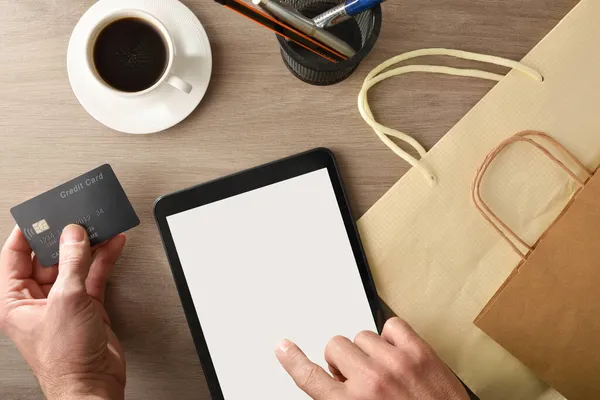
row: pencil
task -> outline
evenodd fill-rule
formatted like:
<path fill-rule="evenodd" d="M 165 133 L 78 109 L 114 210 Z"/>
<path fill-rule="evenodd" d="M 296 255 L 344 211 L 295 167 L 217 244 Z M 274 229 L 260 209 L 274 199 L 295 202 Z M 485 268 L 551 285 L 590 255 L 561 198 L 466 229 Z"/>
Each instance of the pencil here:
<path fill-rule="evenodd" d="M 329 61 L 336 63 L 339 61 L 348 59 L 344 55 L 315 40 L 293 28 L 277 20 L 270 15 L 265 13 L 238 0 L 214 0 L 217 2 L 266 28 L 279 35 L 320 56 Z"/>

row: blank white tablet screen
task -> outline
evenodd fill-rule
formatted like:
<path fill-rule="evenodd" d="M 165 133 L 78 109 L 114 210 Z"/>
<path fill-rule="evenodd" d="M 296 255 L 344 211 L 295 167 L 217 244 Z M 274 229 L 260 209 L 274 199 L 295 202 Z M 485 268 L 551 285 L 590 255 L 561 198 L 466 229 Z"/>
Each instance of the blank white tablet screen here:
<path fill-rule="evenodd" d="M 286 374 L 274 355 L 274 349 L 280 340 L 287 338 L 297 343 L 313 361 L 325 367 L 324 350 L 329 339 L 337 334 L 352 338 L 362 330 L 377 331 L 328 172 L 326 168 L 169 216 L 167 220 L 225 400 L 246 400 L 250 399 L 283 400 L 308 399 Z"/>

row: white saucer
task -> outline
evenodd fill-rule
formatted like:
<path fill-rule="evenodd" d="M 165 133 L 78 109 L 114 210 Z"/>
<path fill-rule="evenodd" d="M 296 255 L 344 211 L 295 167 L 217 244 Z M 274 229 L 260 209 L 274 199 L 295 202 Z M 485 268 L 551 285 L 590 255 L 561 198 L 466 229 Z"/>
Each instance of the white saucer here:
<path fill-rule="evenodd" d="M 206 91 L 210 80 L 212 68 L 212 56 L 209 41 L 203 26 L 191 10 L 177 0 L 99 0 L 82 17 L 74 29 L 69 43 L 67 55 L 67 66 L 70 83 L 77 98 L 86 111 L 97 120 L 108 127 L 121 132 L 136 134 L 144 134 L 157 132 L 170 128 L 183 120 L 198 106 Z M 85 64 L 86 50 L 85 40 L 94 25 L 109 13 L 115 10 L 128 8 L 141 10 L 152 14 L 163 23 L 173 38 L 176 48 L 176 58 L 173 73 L 191 84 L 194 88 L 190 94 L 185 94 L 167 84 L 162 85 L 150 93 L 136 97 L 124 97 L 114 94 L 97 82 Z"/>

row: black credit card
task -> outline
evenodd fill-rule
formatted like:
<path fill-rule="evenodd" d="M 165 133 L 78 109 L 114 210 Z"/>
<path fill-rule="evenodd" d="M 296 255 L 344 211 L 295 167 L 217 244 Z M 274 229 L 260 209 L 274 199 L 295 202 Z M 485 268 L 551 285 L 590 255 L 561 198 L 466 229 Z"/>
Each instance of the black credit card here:
<path fill-rule="evenodd" d="M 92 246 L 103 242 L 117 235 L 138 225 L 140 221 L 110 165 L 105 164 L 72 180 L 12 208 L 11 213 L 36 255 L 42 266 L 50 266 L 59 262 L 59 239 L 62 231 L 68 224 L 77 224 L 86 228 Z"/>

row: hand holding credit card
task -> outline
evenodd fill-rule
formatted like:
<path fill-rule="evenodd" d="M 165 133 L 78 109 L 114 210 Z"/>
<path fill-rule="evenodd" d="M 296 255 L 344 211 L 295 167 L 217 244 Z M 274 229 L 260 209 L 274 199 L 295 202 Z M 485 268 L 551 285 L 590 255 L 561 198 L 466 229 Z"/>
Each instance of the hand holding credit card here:
<path fill-rule="evenodd" d="M 77 224 L 86 228 L 92 246 L 103 242 L 138 225 L 140 221 L 110 165 L 105 164 L 12 208 L 11 213 L 38 259 L 43 266 L 50 266 L 58 263 L 59 249 L 59 239 L 63 229 L 70 224 Z"/>

